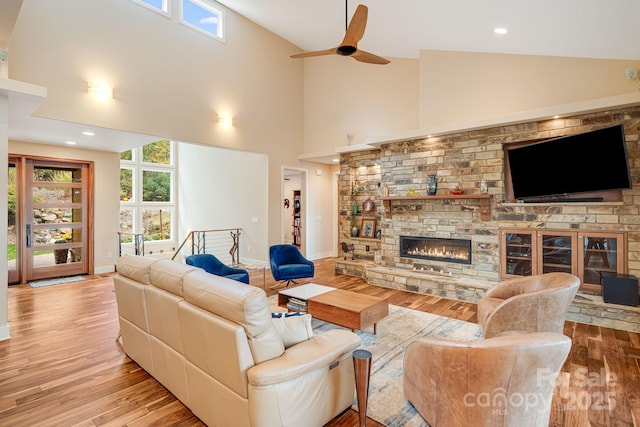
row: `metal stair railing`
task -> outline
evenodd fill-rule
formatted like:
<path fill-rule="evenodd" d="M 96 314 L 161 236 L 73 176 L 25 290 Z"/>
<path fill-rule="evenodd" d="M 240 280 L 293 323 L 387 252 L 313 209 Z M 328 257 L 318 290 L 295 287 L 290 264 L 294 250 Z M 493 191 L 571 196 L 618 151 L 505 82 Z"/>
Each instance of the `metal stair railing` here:
<path fill-rule="evenodd" d="M 119 256 L 122 256 L 124 254 L 130 254 L 135 255 L 144 256 L 144 237 L 142 233 L 118 232 L 118 242 Z"/>
<path fill-rule="evenodd" d="M 195 254 L 209 253 L 215 256 L 226 265 L 237 266 L 239 262 L 239 251 L 240 237 L 242 230 L 241 228 L 229 228 L 225 229 L 203 230 L 190 231 L 171 258 L 175 260 L 178 256 L 183 263 L 187 256 Z"/>

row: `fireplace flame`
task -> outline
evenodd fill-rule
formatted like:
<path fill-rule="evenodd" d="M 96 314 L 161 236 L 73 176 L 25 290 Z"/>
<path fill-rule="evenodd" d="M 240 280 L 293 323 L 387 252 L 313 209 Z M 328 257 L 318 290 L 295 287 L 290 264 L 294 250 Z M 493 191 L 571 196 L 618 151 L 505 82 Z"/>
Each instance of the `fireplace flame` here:
<path fill-rule="evenodd" d="M 468 254 L 466 250 L 457 250 L 453 248 L 448 248 L 443 245 L 442 248 L 432 247 L 426 245 L 421 248 L 417 247 L 413 249 L 407 250 L 407 254 L 417 256 L 427 256 L 433 258 L 445 259 L 468 260 Z"/>
<path fill-rule="evenodd" d="M 458 263 L 471 264 L 471 241 L 462 239 L 451 239 L 422 237 L 400 236 L 400 256 L 421 259 L 453 262 Z"/>

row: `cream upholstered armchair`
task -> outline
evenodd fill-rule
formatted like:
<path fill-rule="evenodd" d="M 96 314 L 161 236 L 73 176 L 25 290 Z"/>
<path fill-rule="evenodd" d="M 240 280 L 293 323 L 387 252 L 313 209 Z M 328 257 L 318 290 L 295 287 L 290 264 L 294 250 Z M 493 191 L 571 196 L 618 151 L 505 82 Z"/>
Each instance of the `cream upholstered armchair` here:
<path fill-rule="evenodd" d="M 569 338 L 561 334 L 549 332 L 518 332 L 472 342 L 460 342 L 439 338 L 427 337 L 419 338 L 408 346 L 404 359 L 403 387 L 405 396 L 430 425 L 436 427 L 512 427 L 548 427 L 552 397 L 557 376 L 570 351 L 571 343 Z"/>
<path fill-rule="evenodd" d="M 478 322 L 481 327 L 485 338 L 489 338 L 506 331 L 541 331 L 562 333 L 566 316 L 570 305 L 580 285 L 579 278 L 569 273 L 557 272 L 548 273 L 506 280 L 497 284 L 488 290 L 478 303 Z"/>

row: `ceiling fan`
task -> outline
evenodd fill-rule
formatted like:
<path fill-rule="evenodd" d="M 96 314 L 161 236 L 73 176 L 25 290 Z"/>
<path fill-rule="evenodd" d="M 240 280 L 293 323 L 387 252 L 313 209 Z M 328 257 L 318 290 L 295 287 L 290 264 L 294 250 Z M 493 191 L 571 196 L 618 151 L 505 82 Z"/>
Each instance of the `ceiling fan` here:
<path fill-rule="evenodd" d="M 366 27 L 368 12 L 367 6 L 359 4 L 353 16 L 346 29 L 345 35 L 341 43 L 337 48 L 333 48 L 317 51 L 309 51 L 291 55 L 291 58 L 302 58 L 327 55 L 335 54 L 343 56 L 349 56 L 358 61 L 366 63 L 377 64 L 388 64 L 390 61 L 384 58 L 356 48 L 358 43 L 362 38 Z M 347 1 L 345 1 L 345 24 L 347 20 Z"/>

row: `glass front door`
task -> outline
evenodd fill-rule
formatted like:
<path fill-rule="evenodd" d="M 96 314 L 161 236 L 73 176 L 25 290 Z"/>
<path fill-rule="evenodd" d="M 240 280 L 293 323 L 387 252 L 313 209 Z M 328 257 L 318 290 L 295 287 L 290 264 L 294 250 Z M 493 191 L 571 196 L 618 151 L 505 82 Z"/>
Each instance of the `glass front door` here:
<path fill-rule="evenodd" d="M 90 226 L 91 194 L 90 187 L 92 168 L 91 164 L 17 157 L 14 161 L 9 160 L 9 184 L 8 259 L 9 283 L 28 282 L 32 280 L 89 273 Z"/>
<path fill-rule="evenodd" d="M 86 209 L 83 183 L 87 181 L 87 165 L 28 160 L 27 165 L 27 194 L 31 196 L 27 202 L 29 216 L 25 225 L 27 257 L 27 266 L 29 273 L 29 279 L 36 279 L 85 273 L 87 263 L 84 256 L 86 239 Z"/>

